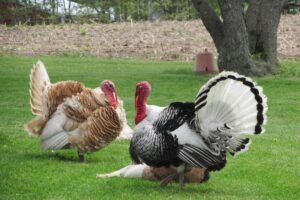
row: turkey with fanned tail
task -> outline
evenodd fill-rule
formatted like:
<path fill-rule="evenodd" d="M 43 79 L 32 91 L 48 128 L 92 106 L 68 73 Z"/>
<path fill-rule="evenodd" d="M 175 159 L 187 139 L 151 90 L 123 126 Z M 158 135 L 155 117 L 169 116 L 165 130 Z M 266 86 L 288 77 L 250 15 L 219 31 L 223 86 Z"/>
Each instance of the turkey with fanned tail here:
<path fill-rule="evenodd" d="M 207 168 L 210 171 L 220 170 L 226 165 L 226 152 L 234 156 L 248 150 L 251 140 L 242 136 L 245 134 L 259 134 L 264 132 L 264 126 L 267 120 L 266 115 L 267 109 L 267 99 L 263 92 L 262 88 L 249 78 L 234 72 L 223 72 L 218 75 L 210 79 L 199 91 L 194 102 L 189 103 L 175 102 L 166 107 L 147 105 L 147 98 L 151 92 L 151 87 L 149 83 L 145 81 L 138 83 L 136 87 L 135 103 L 136 113 L 135 121 L 136 125 L 130 147 L 130 153 L 133 160 L 137 163 L 145 163 L 150 166 L 158 167 L 165 166 L 177 166 L 177 172 L 161 181 L 162 186 L 166 185 L 176 178 L 178 178 L 180 188 L 184 185 L 183 175 L 193 167 Z"/>
<path fill-rule="evenodd" d="M 80 161 L 84 161 L 84 153 L 91 152 L 101 149 L 110 143 L 118 137 L 122 139 L 127 138 L 131 136 L 131 129 L 127 124 L 125 112 L 122 102 L 116 94 L 116 89 L 112 81 L 106 80 L 101 83 L 101 86 L 94 89 L 86 88 L 82 83 L 75 81 L 63 81 L 51 84 L 48 74 L 44 65 L 40 60 L 32 69 L 30 77 L 30 99 L 31 111 L 36 117 L 25 125 L 25 129 L 30 133 L 39 136 L 41 145 L 44 149 L 51 150 L 63 149 L 72 147 L 77 149 Z"/>

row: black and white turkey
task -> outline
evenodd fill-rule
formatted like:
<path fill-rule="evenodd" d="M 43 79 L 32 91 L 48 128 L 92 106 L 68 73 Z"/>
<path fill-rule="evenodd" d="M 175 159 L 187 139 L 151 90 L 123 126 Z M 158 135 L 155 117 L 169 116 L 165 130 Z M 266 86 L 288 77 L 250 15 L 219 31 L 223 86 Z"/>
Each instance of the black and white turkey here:
<path fill-rule="evenodd" d="M 226 152 L 234 156 L 248 150 L 251 140 L 242 136 L 245 134 L 259 134 L 264 132 L 264 126 L 267 120 L 266 114 L 267 110 L 267 99 L 263 92 L 262 87 L 259 86 L 249 78 L 234 72 L 223 72 L 218 75 L 210 79 L 199 91 L 194 102 L 183 103 L 181 102 L 175 102 L 166 107 L 147 105 L 147 98 L 151 92 L 151 87 L 149 83 L 145 81 L 138 83 L 136 87 L 135 102 L 136 115 L 135 119 L 136 125 L 130 147 L 130 153 L 133 160 L 137 163 L 145 163 L 150 166 L 156 167 L 167 166 L 177 166 L 177 172 L 161 181 L 161 185 L 165 186 L 173 180 L 178 178 L 180 187 L 184 187 L 184 173 L 188 171 L 193 167 L 197 167 L 206 168 L 210 171 L 220 170 L 226 165 Z"/>

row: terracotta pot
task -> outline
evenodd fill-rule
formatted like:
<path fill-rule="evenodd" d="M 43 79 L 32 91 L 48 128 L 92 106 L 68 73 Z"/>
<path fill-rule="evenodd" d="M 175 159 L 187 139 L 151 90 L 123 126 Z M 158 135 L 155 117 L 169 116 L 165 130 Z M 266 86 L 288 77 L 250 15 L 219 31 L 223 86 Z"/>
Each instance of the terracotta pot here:
<path fill-rule="evenodd" d="M 206 73 L 217 72 L 218 70 L 214 63 L 213 54 L 211 53 L 205 48 L 205 51 L 203 53 L 197 54 L 196 59 L 196 72 L 199 73 Z"/>

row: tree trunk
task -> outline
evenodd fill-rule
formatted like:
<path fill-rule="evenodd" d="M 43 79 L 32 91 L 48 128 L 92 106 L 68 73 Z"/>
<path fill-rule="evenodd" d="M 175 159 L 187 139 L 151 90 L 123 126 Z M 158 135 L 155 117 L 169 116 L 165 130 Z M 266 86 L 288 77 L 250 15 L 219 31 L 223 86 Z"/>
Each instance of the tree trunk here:
<path fill-rule="evenodd" d="M 249 42 L 249 48 L 251 53 L 258 55 L 261 60 L 265 62 L 265 66 L 267 70 L 273 73 L 277 72 L 279 67 L 277 59 L 277 31 L 283 6 L 284 0 L 279 0 L 275 1 L 271 0 L 249 0 L 249 7 L 246 14 L 246 23 L 248 32 Z"/>
<path fill-rule="evenodd" d="M 246 18 L 243 14 L 243 0 L 218 0 L 223 21 L 222 22 L 210 5 L 209 0 L 192 0 L 192 1 L 202 20 L 206 28 L 212 37 L 219 54 L 218 60 L 219 70 L 233 70 L 246 75 L 256 75 L 261 76 L 270 73 L 274 73 L 278 67 L 277 60 L 277 32 L 283 0 L 274 1 L 272 0 L 250 0 Z M 253 60 L 250 53 L 259 53 L 262 55 L 266 62 L 261 63 Z"/>
<path fill-rule="evenodd" d="M 246 26 L 244 21 L 242 3 L 244 2 L 240 0 L 219 0 L 219 4 L 221 9 L 221 13 L 223 18 L 224 36 L 222 45 L 219 49 L 219 53 L 218 64 L 222 69 L 227 70 L 234 70 L 244 74 L 252 75 L 257 72 L 252 71 L 254 63 L 252 62 L 251 55 L 249 49 L 248 35 L 247 33 Z"/>
<path fill-rule="evenodd" d="M 204 25 L 210 34 L 218 51 L 221 47 L 223 42 L 224 35 L 223 24 L 220 19 L 214 11 L 210 5 L 208 0 L 192 0 L 192 1 L 202 20 Z"/>
<path fill-rule="evenodd" d="M 73 2 L 69 1 L 68 4 L 68 12 L 69 22 L 70 24 L 73 20 L 72 21 L 71 7 L 71 3 Z"/>
<path fill-rule="evenodd" d="M 254 64 L 253 64 L 249 50 L 249 46 L 246 27 L 244 22 L 243 15 L 242 0 L 219 0 L 219 4 L 221 9 L 221 13 L 223 18 L 223 23 L 211 7 L 208 0 L 193 0 L 193 3 L 199 14 L 206 28 L 212 37 L 217 49 L 219 54 L 218 61 L 218 66 L 221 71 L 226 70 L 233 70 L 243 74 L 252 75 L 257 73 L 252 70 Z"/>
<path fill-rule="evenodd" d="M 51 0 L 50 2 L 52 15 L 53 17 L 55 14 L 56 3 L 55 0 Z"/>

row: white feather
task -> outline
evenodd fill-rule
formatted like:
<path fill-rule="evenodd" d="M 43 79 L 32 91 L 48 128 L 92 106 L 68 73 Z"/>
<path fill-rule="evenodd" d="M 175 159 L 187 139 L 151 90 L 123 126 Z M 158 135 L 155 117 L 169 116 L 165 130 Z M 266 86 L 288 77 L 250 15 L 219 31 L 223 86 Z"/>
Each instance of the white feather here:
<path fill-rule="evenodd" d="M 123 128 L 120 134 L 116 139 L 119 140 L 127 140 L 132 138 L 133 132 L 132 128 L 129 126 L 127 121 L 126 114 L 125 110 L 123 106 L 123 101 L 121 100 L 119 100 L 119 104 L 116 110 L 117 113 L 123 124 Z"/>
<path fill-rule="evenodd" d="M 243 152 L 247 151 L 252 141 L 241 140 L 240 135 L 244 134 L 263 133 L 264 131 L 263 125 L 265 125 L 267 120 L 267 99 L 263 92 L 262 88 L 255 83 L 252 79 L 238 74 L 234 72 L 223 72 L 209 80 L 199 91 L 195 103 L 196 103 L 195 124 L 197 128 L 205 138 L 214 140 L 219 143 L 229 147 L 235 156 Z M 259 120 L 257 119 L 263 119 L 263 121 Z M 261 106 L 263 110 L 261 111 Z"/>
<path fill-rule="evenodd" d="M 216 130 L 217 127 L 224 126 L 225 123 L 232 128 L 230 131 L 231 134 L 236 135 L 248 133 L 249 134 L 254 133 L 257 122 L 257 102 L 254 94 L 250 91 L 250 87 L 242 83 L 244 82 L 231 79 L 225 79 L 227 80 L 220 81 L 214 86 L 210 87 L 210 90 L 207 94 L 206 105 L 196 112 L 196 124 L 201 130 L 204 135 L 208 136 L 210 132 Z M 209 87 L 211 83 L 215 82 L 218 78 L 223 77 L 227 77 L 228 75 L 232 75 L 238 78 L 244 77 L 248 81 L 254 84 L 256 89 L 259 91 L 259 96 L 262 98 L 263 102 L 262 104 L 264 109 L 263 115 L 265 120 L 266 118 L 267 105 L 266 102 L 267 100 L 265 96 L 262 92 L 262 88 L 258 86 L 249 78 L 240 75 L 234 72 L 222 72 L 217 76 L 213 78 L 206 84 L 200 89 L 199 94 Z M 203 95 L 196 99 L 199 99 L 205 95 Z M 264 124 L 266 123 L 264 119 Z"/>
<path fill-rule="evenodd" d="M 134 131 L 135 132 L 143 132 L 144 130 L 145 129 L 152 130 L 152 125 L 154 122 L 158 117 L 160 113 L 165 107 L 161 107 L 153 105 L 146 105 L 146 109 L 147 117 L 145 118 L 139 123 L 135 126 Z"/>
<path fill-rule="evenodd" d="M 137 165 L 129 165 L 114 172 L 105 174 L 97 174 L 96 177 L 99 178 L 117 177 L 135 178 L 141 178 L 143 177 L 143 173 L 145 169 L 149 168 L 150 167 L 144 164 L 139 164 Z"/>
<path fill-rule="evenodd" d="M 178 143 L 181 145 L 186 144 L 190 144 L 199 147 L 206 147 L 206 146 L 201 138 L 202 137 L 193 130 L 188 127 L 187 123 L 185 123 L 177 129 L 175 131 L 171 132 L 172 135 L 177 137 L 178 139 Z"/>
<path fill-rule="evenodd" d="M 69 143 L 68 138 L 68 133 L 64 131 L 63 127 L 67 122 L 68 120 L 66 116 L 63 111 L 62 106 L 59 106 L 57 111 L 53 114 L 50 120 L 49 120 L 44 128 L 40 137 L 40 142 L 41 144 L 44 149 L 60 149 L 62 148 Z"/>
<path fill-rule="evenodd" d="M 127 140 L 131 139 L 133 134 L 133 129 L 127 124 L 127 120 L 126 122 L 124 122 L 123 128 L 120 134 L 116 139 L 119 140 Z"/>
<path fill-rule="evenodd" d="M 150 123 L 153 123 L 158 117 L 160 113 L 165 107 L 162 107 L 154 105 L 146 105 L 146 110 L 147 116 L 146 120 Z"/>

